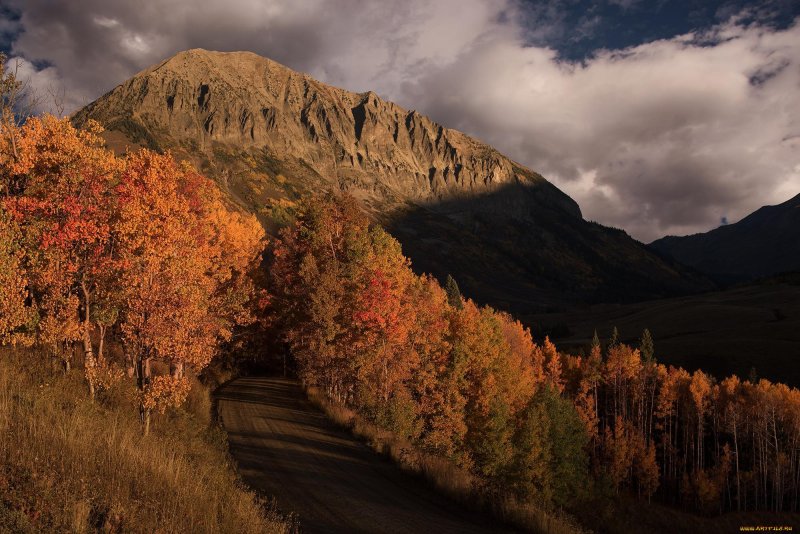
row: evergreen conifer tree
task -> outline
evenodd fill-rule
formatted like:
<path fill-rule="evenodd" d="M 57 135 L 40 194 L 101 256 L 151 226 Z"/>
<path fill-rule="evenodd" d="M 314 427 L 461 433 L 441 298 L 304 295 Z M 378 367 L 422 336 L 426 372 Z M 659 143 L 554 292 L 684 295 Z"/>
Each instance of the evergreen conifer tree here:
<path fill-rule="evenodd" d="M 462 295 L 461 294 L 457 283 L 453 277 L 448 273 L 446 280 L 445 287 L 448 303 L 454 308 L 459 310 L 463 309 Z"/>
<path fill-rule="evenodd" d="M 609 349 L 610 348 L 619 344 L 619 334 L 618 330 L 616 326 L 614 326 L 612 332 L 611 338 L 608 344 Z"/>
<path fill-rule="evenodd" d="M 642 358 L 643 362 L 651 363 L 655 361 L 654 354 L 654 344 L 652 336 L 649 329 L 645 328 L 642 335 L 640 346 L 640 351 Z"/>

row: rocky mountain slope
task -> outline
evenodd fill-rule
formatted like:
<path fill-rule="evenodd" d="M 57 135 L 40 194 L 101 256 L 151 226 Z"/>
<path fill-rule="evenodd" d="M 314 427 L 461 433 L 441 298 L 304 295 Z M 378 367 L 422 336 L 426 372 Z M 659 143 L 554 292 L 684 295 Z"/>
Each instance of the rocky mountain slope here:
<path fill-rule="evenodd" d="M 730 282 L 764 277 L 784 272 L 800 271 L 800 194 L 779 205 L 763 207 L 736 223 L 720 227 L 709 232 L 682 237 L 668 236 L 651 243 L 651 247 L 662 253 L 724 282 Z"/>
<path fill-rule="evenodd" d="M 134 76 L 73 116 L 78 126 L 93 118 L 106 127 L 108 143 L 120 150 L 138 145 L 174 152 L 217 180 L 235 203 L 258 214 L 268 230 L 274 230 L 290 216 L 298 197 L 329 188 L 346 190 L 358 198 L 366 210 L 398 236 L 416 267 L 440 277 L 453 273 L 467 295 L 508 309 L 529 311 L 581 301 L 642 299 L 708 289 L 710 282 L 655 254 L 623 232 L 584 221 L 577 204 L 543 177 L 506 157 L 488 145 L 378 97 L 374 92 L 354 93 L 327 85 L 268 59 L 246 52 L 222 53 L 190 49 Z"/>

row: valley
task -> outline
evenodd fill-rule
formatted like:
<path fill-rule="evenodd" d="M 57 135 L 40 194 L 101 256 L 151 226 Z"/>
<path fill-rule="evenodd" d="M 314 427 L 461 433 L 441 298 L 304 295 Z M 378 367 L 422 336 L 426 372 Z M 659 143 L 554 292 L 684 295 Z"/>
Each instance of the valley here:
<path fill-rule="evenodd" d="M 646 328 L 650 330 L 655 341 L 655 354 L 658 361 L 692 370 L 700 368 L 718 377 L 734 373 L 746 380 L 754 367 L 758 377 L 800 387 L 800 285 L 795 277 L 747 285 L 699 295 L 627 304 L 604 304 L 578 308 L 569 312 L 526 315 L 522 317 L 535 331 L 552 333 L 552 339 L 567 351 L 587 350 L 595 330 L 602 339 L 608 339 L 615 325 L 623 342 L 638 346 L 642 331 Z"/>

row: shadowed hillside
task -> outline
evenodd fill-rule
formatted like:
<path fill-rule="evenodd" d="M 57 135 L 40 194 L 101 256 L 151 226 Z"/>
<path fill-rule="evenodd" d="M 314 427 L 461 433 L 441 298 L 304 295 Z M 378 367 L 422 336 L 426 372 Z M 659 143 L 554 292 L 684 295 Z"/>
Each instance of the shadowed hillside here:
<path fill-rule="evenodd" d="M 536 191 L 517 185 L 508 185 L 494 192 L 469 199 L 455 200 L 400 210 L 387 217 L 385 225 L 402 244 L 404 252 L 412 259 L 415 272 L 430 272 L 443 281 L 448 274 L 454 275 L 464 292 L 477 300 L 516 313 L 528 313 L 562 309 L 583 302 L 630 301 L 689 293 L 706 283 L 702 276 L 693 273 L 676 262 L 665 261 L 621 230 L 611 229 L 578 217 L 565 217 L 560 210 L 545 205 L 536 210 L 528 208 L 540 204 Z"/>
<path fill-rule="evenodd" d="M 651 247 L 681 262 L 724 282 L 752 279 L 784 272 L 800 270 L 800 194 L 779 205 L 762 207 L 737 223 L 720 227 L 708 232 L 684 237 L 668 236 L 651 243 Z"/>

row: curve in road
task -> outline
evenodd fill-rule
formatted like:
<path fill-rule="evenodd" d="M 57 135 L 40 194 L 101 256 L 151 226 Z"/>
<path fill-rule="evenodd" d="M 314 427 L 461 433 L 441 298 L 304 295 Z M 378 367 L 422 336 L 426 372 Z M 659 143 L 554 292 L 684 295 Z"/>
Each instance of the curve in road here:
<path fill-rule="evenodd" d="M 367 532 L 374 533 L 426 532 L 441 533 L 467 533 L 498 532 L 507 530 L 481 514 L 461 507 L 434 491 L 418 478 L 406 473 L 333 424 L 307 400 L 298 382 L 283 378 L 252 377 L 233 380 L 216 392 L 217 412 L 228 435 L 231 453 L 245 482 L 262 494 L 275 497 L 280 511 L 297 513 L 301 531 L 305 533 Z"/>

